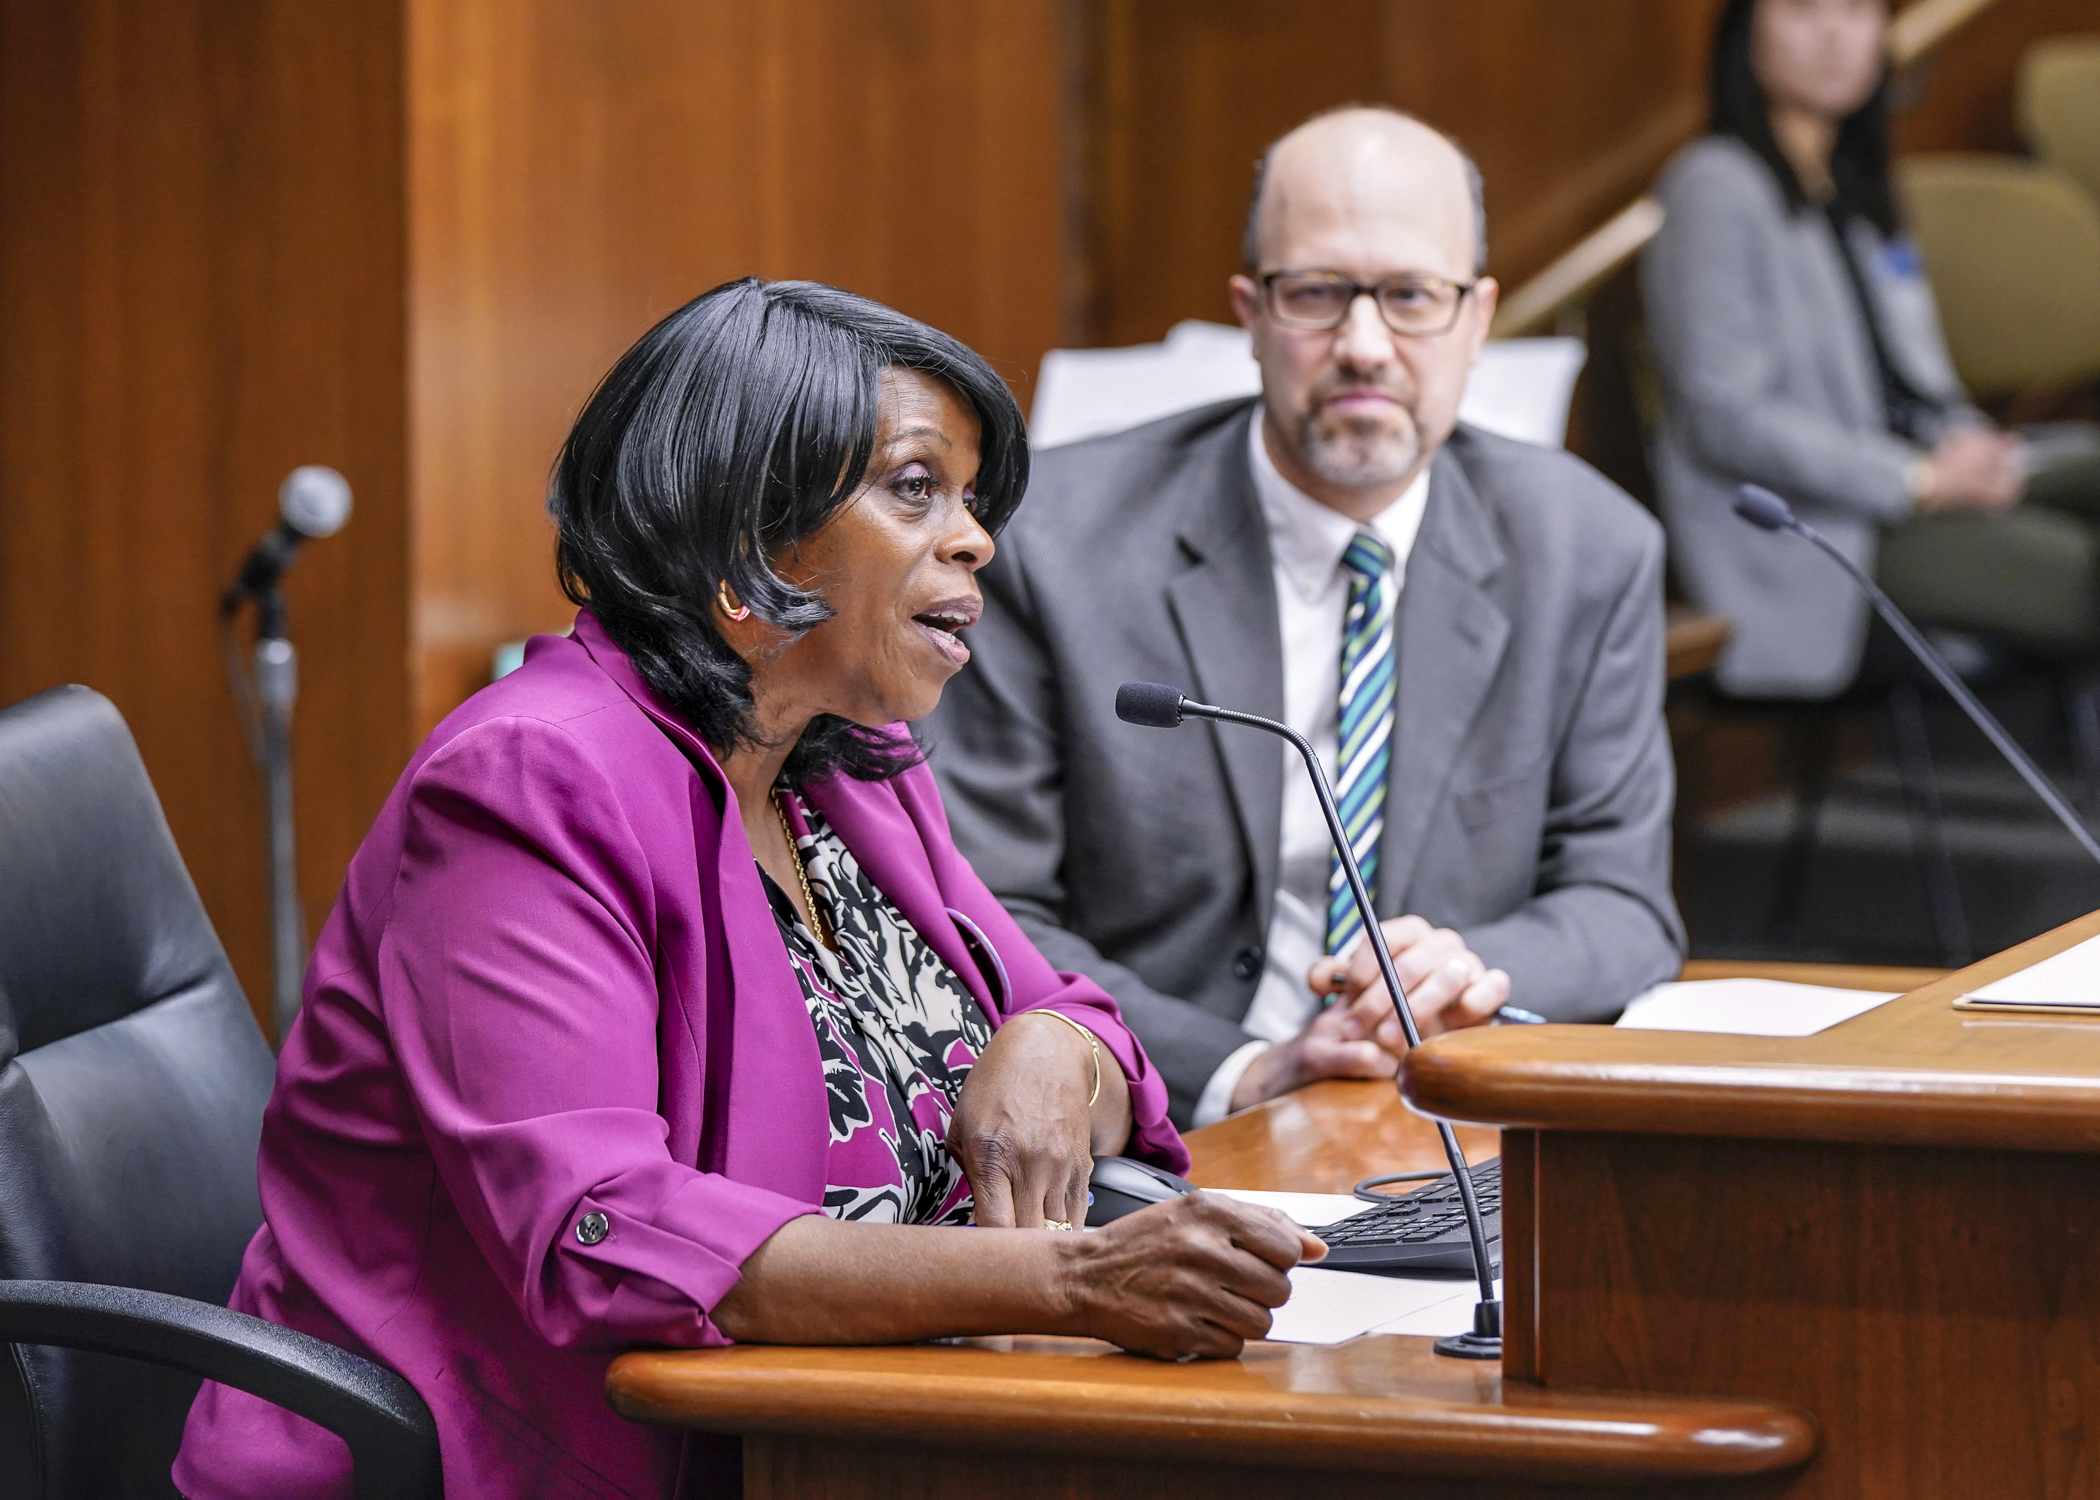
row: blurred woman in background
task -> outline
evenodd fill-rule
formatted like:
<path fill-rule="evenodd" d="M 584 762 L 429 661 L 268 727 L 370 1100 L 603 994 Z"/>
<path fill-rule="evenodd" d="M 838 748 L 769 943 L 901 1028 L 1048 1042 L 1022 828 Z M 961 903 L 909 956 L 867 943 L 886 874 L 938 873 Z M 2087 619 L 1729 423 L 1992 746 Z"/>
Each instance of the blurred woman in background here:
<path fill-rule="evenodd" d="M 1803 553 L 1791 538 L 1755 532 L 1732 514 L 1733 491 L 1746 480 L 1774 490 L 1864 567 L 1920 622 L 1972 632 L 2027 654 L 2068 660 L 2100 657 L 2100 466 L 2085 458 L 2035 473 L 2025 442 L 1992 426 L 1968 401 L 1953 370 L 1917 251 L 1901 231 L 1890 185 L 1886 0 L 1729 0 L 1713 50 L 1711 133 L 1677 155 L 1658 187 L 1667 217 L 1642 267 L 1648 320 L 1667 404 L 1655 451 L 1658 486 L 1681 580 L 1697 602 L 1731 620 L 1735 633 L 1716 670 L 1722 687 L 1745 696 L 1833 696 L 1858 673 L 1869 607 L 1837 569 Z"/>
<path fill-rule="evenodd" d="M 1164 1357 L 1235 1354 L 1288 1296 L 1287 1268 L 1323 1247 L 1279 1214 L 1196 1193 L 1078 1235 L 1085 1216 L 1092 1157 L 1126 1150 L 1177 1170 L 1187 1165 L 1159 1080 L 1107 993 L 1046 963 L 961 857 L 903 722 L 924 717 L 970 654 L 961 639 L 981 608 L 975 577 L 1027 486 L 1026 429 L 1004 383 L 971 350 L 885 307 L 823 285 L 741 281 L 714 290 L 662 321 L 616 364 L 580 415 L 558 462 L 551 495 L 562 583 L 580 606 L 572 636 L 535 638 L 521 667 L 453 712 L 418 750 L 356 857 L 313 958 L 264 1125 L 259 1174 L 265 1221 L 247 1252 L 232 1305 L 391 1365 L 417 1387 L 436 1419 L 448 1497 L 738 1495 L 737 1442 L 628 1424 L 606 1405 L 609 1358 L 629 1344 L 889 1343 L 971 1333 L 1081 1332 Z M 330 1434 L 264 1401 L 207 1382 L 194 1405 L 174 1478 L 188 1500 L 287 1500 L 349 1493 L 347 1451 Z"/>

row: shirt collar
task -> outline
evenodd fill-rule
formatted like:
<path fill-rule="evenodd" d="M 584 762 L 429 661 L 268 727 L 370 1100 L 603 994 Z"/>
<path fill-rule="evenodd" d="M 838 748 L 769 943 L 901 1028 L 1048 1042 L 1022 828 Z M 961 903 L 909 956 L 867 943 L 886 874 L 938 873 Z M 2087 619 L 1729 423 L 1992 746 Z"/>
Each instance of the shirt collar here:
<path fill-rule="evenodd" d="M 1266 522 L 1273 560 L 1306 600 L 1315 601 L 1335 583 L 1344 554 L 1361 525 L 1311 497 L 1283 476 L 1268 453 L 1262 433 L 1264 408 L 1257 404 L 1250 425 L 1250 462 L 1256 493 Z M 1396 572 L 1402 575 L 1426 510 L 1431 466 L 1425 464 L 1422 471 L 1398 498 L 1366 524 L 1392 547 Z"/>

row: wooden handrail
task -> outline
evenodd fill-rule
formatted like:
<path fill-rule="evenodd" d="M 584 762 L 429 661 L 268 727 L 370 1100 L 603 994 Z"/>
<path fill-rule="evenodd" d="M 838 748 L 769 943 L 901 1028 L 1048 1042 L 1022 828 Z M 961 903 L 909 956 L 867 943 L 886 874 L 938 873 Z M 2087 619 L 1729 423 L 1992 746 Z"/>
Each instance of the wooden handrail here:
<path fill-rule="evenodd" d="M 1939 45 L 1953 32 L 1994 4 L 1996 0 L 1917 0 L 1893 19 L 1890 30 L 1890 52 L 1893 66 L 1899 69 L 1910 66 Z"/>
<path fill-rule="evenodd" d="M 1644 194 L 1588 235 L 1502 301 L 1491 330 L 1494 337 L 1517 337 L 1550 325 L 1562 310 L 1577 302 L 1635 257 L 1660 229 L 1665 215 L 1660 202 Z M 1895 17 L 1890 26 L 1889 44 L 1892 67 L 1900 70 L 1913 64 L 1997 0 L 1916 0 Z"/>
<path fill-rule="evenodd" d="M 1497 337 L 1513 337 L 1546 326 L 1563 308 L 1578 302 L 1632 258 L 1658 233 L 1666 214 L 1659 200 L 1645 195 L 1632 202 L 1513 293 L 1498 309 L 1491 332 Z"/>

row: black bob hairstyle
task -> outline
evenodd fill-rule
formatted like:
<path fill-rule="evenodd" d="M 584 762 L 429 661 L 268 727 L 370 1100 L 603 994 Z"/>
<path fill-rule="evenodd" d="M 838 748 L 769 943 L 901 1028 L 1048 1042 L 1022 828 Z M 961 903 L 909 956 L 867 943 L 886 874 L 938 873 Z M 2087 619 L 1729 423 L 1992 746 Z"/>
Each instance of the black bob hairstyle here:
<path fill-rule="evenodd" d="M 554 464 L 547 507 L 558 529 L 557 570 L 565 594 L 590 610 L 643 676 L 719 756 L 756 740 L 749 667 L 715 628 L 716 590 L 723 583 L 760 618 L 792 632 L 806 631 L 832 616 L 823 600 L 782 580 L 768 560 L 825 526 L 862 486 L 876 452 L 881 377 L 887 366 L 917 370 L 948 383 L 974 411 L 981 425 L 975 513 L 996 534 L 1026 491 L 1029 462 L 1024 420 L 1006 386 L 982 358 L 952 338 L 874 301 L 823 284 L 745 279 L 718 286 L 664 318 L 617 361 L 581 411 Z M 784 773 L 797 786 L 836 772 L 867 781 L 895 777 L 918 759 L 911 741 L 827 715 L 812 721 L 790 753 Z"/>
<path fill-rule="evenodd" d="M 1811 206 L 1794 170 L 1779 149 L 1770 125 L 1769 104 L 1754 73 L 1752 35 L 1757 0 L 1730 0 L 1716 27 L 1712 57 L 1710 133 L 1740 140 L 1759 156 L 1778 179 L 1790 210 L 1799 215 Z M 1886 69 L 1872 96 L 1840 124 L 1831 166 L 1837 196 L 1833 206 L 1841 217 L 1864 216 L 1886 237 L 1896 234 L 1898 226 L 1890 179 L 1888 74 Z"/>

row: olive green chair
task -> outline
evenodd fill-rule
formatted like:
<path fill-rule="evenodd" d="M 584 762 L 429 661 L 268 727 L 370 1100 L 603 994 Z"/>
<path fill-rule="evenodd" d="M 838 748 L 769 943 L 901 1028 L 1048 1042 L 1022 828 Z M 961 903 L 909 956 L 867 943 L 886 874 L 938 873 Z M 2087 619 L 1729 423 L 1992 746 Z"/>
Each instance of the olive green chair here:
<path fill-rule="evenodd" d="M 2096 203 L 2100 203 L 2100 34 L 2049 39 L 2033 45 L 2023 57 L 2017 88 L 2017 110 L 2025 140 L 2040 159 L 2078 182 Z M 2100 28 L 2100 12 L 2096 12 L 2096 28 Z"/>
<path fill-rule="evenodd" d="M 2055 168 L 2009 155 L 1933 154 L 1908 157 L 1898 166 L 1898 188 L 1931 280 L 1955 366 L 1972 394 L 1985 398 L 2077 385 L 2100 376 L 2100 207 L 2073 179 Z"/>

